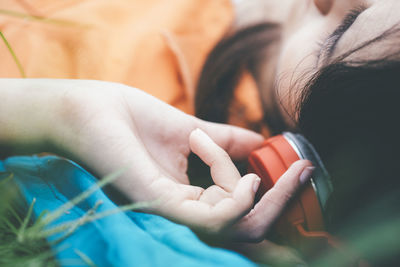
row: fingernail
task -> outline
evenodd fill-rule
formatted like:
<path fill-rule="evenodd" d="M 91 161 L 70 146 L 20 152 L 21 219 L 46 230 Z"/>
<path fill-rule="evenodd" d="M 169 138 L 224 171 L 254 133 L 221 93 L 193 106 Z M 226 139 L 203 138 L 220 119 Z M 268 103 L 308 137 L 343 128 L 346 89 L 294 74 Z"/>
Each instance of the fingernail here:
<path fill-rule="evenodd" d="M 309 166 L 310 167 L 306 167 L 301 174 L 299 179 L 301 184 L 303 184 L 307 183 L 310 179 L 315 169 L 315 167 Z"/>
<path fill-rule="evenodd" d="M 257 192 L 260 185 L 261 179 L 258 177 L 257 177 L 254 182 L 253 187 L 253 192 L 255 193 Z"/>

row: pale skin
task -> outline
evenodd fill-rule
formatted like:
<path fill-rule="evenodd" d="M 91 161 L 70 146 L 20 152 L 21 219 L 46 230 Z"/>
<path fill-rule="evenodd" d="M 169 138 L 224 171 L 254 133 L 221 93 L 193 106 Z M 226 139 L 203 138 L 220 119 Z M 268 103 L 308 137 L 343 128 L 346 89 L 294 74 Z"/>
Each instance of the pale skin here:
<path fill-rule="evenodd" d="M 223 230 L 239 240 L 254 241 L 261 240 L 288 200 L 300 186 L 299 176 L 311 164 L 306 161 L 296 162 L 282 178 L 278 184 L 266 194 L 258 204 L 254 207 L 254 197 L 259 185 L 260 180 L 254 173 L 241 177 L 231 159 L 243 160 L 252 151 L 261 145 L 264 138 L 255 133 L 235 127 L 205 122 L 178 110 L 137 89 L 114 83 L 78 80 L 10 79 L 2 79 L 0 88 L 3 104 L 0 108 L 0 123 L 2 127 L 0 138 L 1 144 L 14 144 L 21 147 L 39 144 L 51 144 L 37 149 L 55 150 L 63 155 L 69 156 L 88 167 L 101 177 L 123 168 L 127 169 L 115 183 L 116 187 L 132 201 L 159 201 L 147 211 L 165 216 L 181 223 L 216 234 Z M 215 185 L 205 189 L 191 185 L 186 173 L 188 156 L 191 150 L 195 153 L 211 168 L 211 176 Z"/>
<path fill-rule="evenodd" d="M 249 152 L 260 146 L 263 138 L 257 134 L 230 126 L 208 123 L 185 114 L 136 89 L 119 84 L 90 81 L 52 80 L 0 80 L 0 94 L 3 100 L 0 109 L 0 144 L 16 144 L 21 147 L 47 143 L 52 145 L 42 149 L 56 148 L 57 152 L 69 156 L 93 170 L 101 177 L 122 168 L 128 169 L 117 181 L 116 185 L 120 191 L 133 201 L 145 201 L 160 200 L 159 204 L 148 210 L 179 222 L 214 233 L 226 230 L 239 240 L 258 241 L 262 239 L 272 223 L 300 185 L 299 176 L 311 164 L 305 160 L 294 164 L 275 187 L 271 190 L 254 206 L 254 192 L 258 185 L 258 177 L 251 174 L 241 177 L 230 159 L 245 159 Z M 398 22 L 399 1 L 395 0 L 380 1 L 342 0 L 300 1 L 286 0 L 284 6 L 281 1 L 269 0 L 267 9 L 282 10 L 281 16 L 276 16 L 276 21 L 282 23 L 283 35 L 278 55 L 278 64 L 274 66 L 279 83 L 278 94 L 282 109 L 294 117 L 292 98 L 288 98 L 289 91 L 294 88 L 292 82 L 297 80 L 306 72 L 316 69 L 324 63 L 316 55 L 320 48 L 317 44 L 338 26 L 348 11 L 362 4 L 367 8 L 340 40 L 333 55 L 339 55 L 362 40 L 372 38 Z M 186 175 L 187 157 L 191 150 L 211 167 L 211 175 L 216 185 L 206 189 L 191 186 Z M 385 15 L 385 24 L 376 22 Z M 358 54 L 365 58 L 376 53 Z M 365 34 L 353 37 L 366 28 Z M 376 47 L 377 51 L 385 53 L 383 49 Z"/>
<path fill-rule="evenodd" d="M 276 56 L 275 60 L 269 59 L 272 65 L 267 62 L 263 74 L 271 70 L 275 73 L 273 79 L 269 78 L 268 83 L 275 83 L 269 89 L 275 91 L 282 113 L 286 115 L 288 124 L 296 124 L 296 112 L 295 107 L 301 94 L 304 83 L 312 75 L 322 67 L 349 51 L 359 46 L 364 42 L 378 37 L 390 28 L 399 27 L 400 1 L 396 0 L 284 0 L 280 1 L 274 0 L 242 0 L 238 6 L 236 24 L 239 28 L 263 21 L 281 24 L 282 36 L 279 45 L 272 54 Z M 352 54 L 347 60 L 372 60 L 383 57 L 397 51 L 399 38 L 397 34 L 385 39 L 384 41 L 376 42 L 366 48 Z M 348 14 L 355 9 L 360 11 L 355 21 L 343 34 L 338 41 L 332 54 L 328 57 L 324 51 L 329 45 L 331 41 L 328 37 L 334 32 Z M 268 99 L 263 100 L 268 106 Z M 250 21 L 247 17 L 255 18 Z"/>
<path fill-rule="evenodd" d="M 304 82 L 325 65 L 330 63 L 347 52 L 359 46 L 364 42 L 371 40 L 382 34 L 389 29 L 395 27 L 399 28 L 400 1 L 395 0 L 249 0 L 241 0 L 236 7 L 237 17 L 234 24 L 233 31 L 263 22 L 279 24 L 281 29 L 281 37 L 275 46 L 269 48 L 268 61 L 264 62 L 260 71 L 265 77 L 261 77 L 260 94 L 265 106 L 271 105 L 271 95 L 275 93 L 275 98 L 288 126 L 294 126 L 297 122 L 296 106 L 302 93 Z M 374 43 L 352 54 L 345 60 L 374 60 L 398 52 L 399 33 L 379 42 Z M 340 38 L 330 57 L 324 52 L 330 43 L 329 37 L 338 27 L 349 12 L 361 8 L 361 12 L 354 22 Z M 249 250 L 273 251 L 275 246 L 256 246 L 252 244 Z M 282 259 L 282 254 L 280 250 L 277 258 Z M 260 256 L 266 253 L 259 253 Z"/>
<path fill-rule="evenodd" d="M 185 114 L 133 88 L 119 84 L 90 81 L 54 80 L 0 80 L 0 94 L 2 98 L 0 109 L 0 144 L 14 144 L 21 147 L 47 143 L 52 146 L 40 146 L 36 152 L 53 151 L 69 157 L 88 167 L 101 177 L 125 167 L 126 172 L 115 182 L 120 191 L 133 201 L 160 201 L 147 211 L 165 216 L 178 222 L 213 233 L 226 232 L 239 241 L 262 241 L 271 225 L 300 186 L 299 176 L 311 164 L 305 160 L 295 163 L 273 188 L 254 206 L 254 190 L 258 185 L 258 178 L 251 174 L 241 177 L 230 159 L 245 159 L 249 152 L 260 146 L 262 139 L 259 135 L 233 127 L 208 123 Z M 319 45 L 339 24 L 348 11 L 362 4 L 366 6 L 365 10 L 339 41 L 333 56 L 338 56 L 364 40 L 373 38 L 398 22 L 399 0 L 376 1 L 370 0 L 317 0 L 313 1 L 283 0 L 253 0 L 257 19 L 249 20 L 251 7 L 247 3 L 245 12 L 239 12 L 237 27 L 242 27 L 258 20 L 268 20 L 282 24 L 283 36 L 276 55 L 278 64 L 274 65 L 275 79 L 280 82 L 277 91 L 282 110 L 292 118 L 296 115 L 292 107 L 297 98 L 288 98 L 289 93 L 296 95 L 301 86 L 294 87 L 292 82 L 300 79 L 304 73 L 311 73 L 324 64 L 323 57 L 318 57 Z M 211 167 L 211 175 L 216 185 L 205 189 L 190 185 L 186 172 L 188 155 L 192 151 Z M 376 46 L 374 51 L 355 55 L 364 59 L 388 52 L 380 46 Z M 271 250 L 270 245 L 261 248 Z M 282 252 L 276 257 L 281 260 Z M 381 23 L 383 16 L 385 23 Z"/>

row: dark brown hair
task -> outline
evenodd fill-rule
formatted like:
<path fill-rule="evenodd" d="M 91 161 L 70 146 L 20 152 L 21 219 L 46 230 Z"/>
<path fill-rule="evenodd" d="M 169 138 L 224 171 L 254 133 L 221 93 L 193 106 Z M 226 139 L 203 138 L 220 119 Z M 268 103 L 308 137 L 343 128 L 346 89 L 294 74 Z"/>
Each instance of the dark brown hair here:
<path fill-rule="evenodd" d="M 239 31 L 222 39 L 212 51 L 207 58 L 197 85 L 195 101 L 195 112 L 197 117 L 205 120 L 222 123 L 226 123 L 228 119 L 229 106 L 232 100 L 234 89 L 235 89 L 244 70 L 250 71 L 259 87 L 263 86 L 261 79 L 260 67 L 264 60 L 268 60 L 268 48 L 279 40 L 279 36 L 280 30 L 277 24 L 264 23 L 245 28 Z M 269 115 L 264 117 L 270 129 L 275 133 L 281 132 L 285 127 L 283 120 L 275 101 L 272 101 L 272 105 L 264 106 L 264 110 Z"/>
<path fill-rule="evenodd" d="M 328 226 L 330 231 L 346 239 L 358 240 L 363 232 L 377 231 L 379 238 L 370 241 L 373 247 L 360 252 L 373 264 L 399 264 L 400 232 L 400 77 L 399 49 L 395 48 L 393 53 L 382 57 L 365 61 L 349 61 L 351 55 L 399 33 L 398 28 L 392 28 L 383 34 L 342 55 L 323 67 L 307 81 L 298 103 L 296 120 L 300 131 L 316 148 L 332 177 L 334 192 L 329 202 Z M 261 24 L 241 31 L 222 40 L 211 53 L 205 65 L 198 86 L 196 98 L 196 114 L 203 119 L 219 122 L 227 122 L 228 108 L 239 76 L 245 67 L 258 79 L 257 69 L 260 65 L 260 60 L 265 60 L 262 50 L 275 41 L 270 39 L 272 26 L 268 24 Z M 279 111 L 275 105 L 273 116 L 265 119 L 274 132 L 278 133 L 286 128 Z M 379 232 L 387 222 L 397 223 L 395 229 L 384 239 L 380 239 Z M 377 246 L 385 247 L 378 256 L 371 252 L 378 251 Z"/>

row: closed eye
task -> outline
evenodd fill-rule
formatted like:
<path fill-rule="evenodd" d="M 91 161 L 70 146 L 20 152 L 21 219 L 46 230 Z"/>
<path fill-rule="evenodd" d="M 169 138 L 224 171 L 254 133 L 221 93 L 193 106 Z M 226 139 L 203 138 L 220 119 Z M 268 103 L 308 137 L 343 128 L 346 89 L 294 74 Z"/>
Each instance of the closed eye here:
<path fill-rule="evenodd" d="M 330 59 L 334 52 L 337 45 L 341 38 L 344 34 L 354 23 L 361 13 L 368 9 L 364 6 L 360 6 L 355 9 L 352 9 L 345 17 L 339 26 L 323 41 L 319 42 L 320 48 L 318 55 L 318 64 L 322 60 L 325 62 Z"/>

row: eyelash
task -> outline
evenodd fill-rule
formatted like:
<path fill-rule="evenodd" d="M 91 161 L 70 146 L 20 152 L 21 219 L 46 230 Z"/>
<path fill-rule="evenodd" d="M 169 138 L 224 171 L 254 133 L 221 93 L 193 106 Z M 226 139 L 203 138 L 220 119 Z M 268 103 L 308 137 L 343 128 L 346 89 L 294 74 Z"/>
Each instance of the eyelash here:
<path fill-rule="evenodd" d="M 327 47 L 327 41 L 328 43 L 330 38 L 329 38 L 332 34 L 333 33 L 328 33 L 326 34 L 325 34 L 316 41 L 316 48 L 315 55 L 317 58 L 317 63 L 316 61 L 317 66 L 318 66 L 320 62 L 323 55 L 324 46 L 325 47 Z"/>
<path fill-rule="evenodd" d="M 331 50 L 329 48 L 331 47 L 337 42 L 338 38 L 352 26 L 358 17 L 366 8 L 365 6 L 357 6 L 359 7 L 355 8 L 348 12 L 342 24 L 332 33 L 327 36 L 325 35 L 319 39 L 316 43 L 318 47 L 317 57 L 318 59 L 317 64 L 318 64 L 322 55 L 324 51 L 323 50 L 327 51 Z"/>

